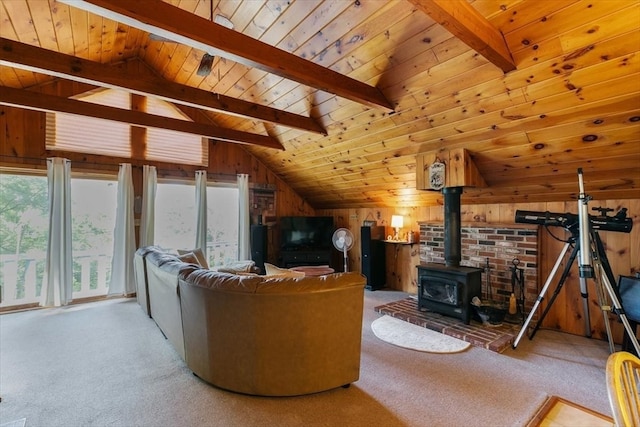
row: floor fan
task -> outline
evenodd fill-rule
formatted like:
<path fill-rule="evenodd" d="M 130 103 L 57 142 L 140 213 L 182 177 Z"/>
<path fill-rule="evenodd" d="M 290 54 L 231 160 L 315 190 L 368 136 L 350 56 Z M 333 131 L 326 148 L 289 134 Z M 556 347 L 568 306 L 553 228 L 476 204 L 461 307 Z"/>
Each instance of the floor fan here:
<path fill-rule="evenodd" d="M 354 238 L 352 233 L 349 229 L 343 228 L 339 228 L 333 233 L 332 240 L 333 244 L 336 249 L 343 252 L 344 266 L 344 272 L 348 272 L 348 258 L 347 253 L 353 246 L 354 242 Z"/>

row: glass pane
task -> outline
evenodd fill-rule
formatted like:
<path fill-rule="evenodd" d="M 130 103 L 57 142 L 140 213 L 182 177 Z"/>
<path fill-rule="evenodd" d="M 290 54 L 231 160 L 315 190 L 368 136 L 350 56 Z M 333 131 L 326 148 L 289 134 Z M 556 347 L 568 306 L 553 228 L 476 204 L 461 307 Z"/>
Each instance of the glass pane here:
<path fill-rule="evenodd" d="M 72 178 L 71 183 L 72 240 L 73 262 L 73 299 L 107 294 L 108 284 L 110 280 L 117 198 L 117 181 Z"/>
<path fill-rule="evenodd" d="M 207 203 L 208 207 L 207 218 L 207 249 L 208 261 L 210 266 L 218 266 L 227 264 L 238 260 L 238 246 L 239 210 L 238 201 L 239 193 L 237 188 L 225 187 L 215 187 L 209 186 L 207 190 Z"/>
<path fill-rule="evenodd" d="M 195 185 L 158 183 L 156 195 L 155 220 L 155 244 L 168 251 L 175 252 L 179 249 L 190 249 L 195 247 L 196 224 Z M 238 189 L 233 187 L 223 187 L 209 186 L 207 190 L 207 255 L 209 266 L 213 267 L 230 263 L 237 260 L 238 254 Z"/>
<path fill-rule="evenodd" d="M 158 183 L 156 194 L 155 217 L 155 244 L 168 251 L 174 252 L 178 249 L 192 249 L 195 245 L 196 222 L 195 203 L 195 185 L 179 184 Z"/>
<path fill-rule="evenodd" d="M 0 307 L 36 303 L 39 299 L 43 279 L 48 229 L 47 178 L 43 176 L 12 175 L 2 173 L 0 179 Z"/>

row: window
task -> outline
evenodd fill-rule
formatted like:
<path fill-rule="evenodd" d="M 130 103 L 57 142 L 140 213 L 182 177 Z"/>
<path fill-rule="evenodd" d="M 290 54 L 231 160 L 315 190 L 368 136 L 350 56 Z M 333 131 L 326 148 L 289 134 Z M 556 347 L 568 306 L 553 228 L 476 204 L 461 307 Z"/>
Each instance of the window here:
<path fill-rule="evenodd" d="M 195 247 L 196 225 L 195 188 L 194 184 L 158 183 L 156 195 L 155 218 L 155 244 L 167 250 L 174 252 L 178 249 L 189 249 Z M 225 187 L 209 185 L 207 191 L 207 258 L 210 266 L 217 266 L 227 264 L 238 259 L 238 231 L 239 223 L 238 188 L 229 186 Z"/>
<path fill-rule="evenodd" d="M 132 150 L 131 125 L 125 123 L 96 118 L 63 113 L 46 113 L 46 149 L 96 154 L 126 158 L 133 158 L 132 152 L 141 152 L 141 159 L 202 166 L 208 165 L 208 140 L 199 136 L 166 129 L 146 128 L 143 150 Z M 78 95 L 76 99 L 85 102 L 129 110 L 131 106 L 130 93 L 121 90 L 109 89 L 102 89 Z M 183 120 L 191 120 L 169 102 L 148 97 L 146 109 L 149 114 Z"/>
<path fill-rule="evenodd" d="M 73 298 L 76 299 L 107 294 L 111 271 L 117 199 L 117 181 L 109 180 L 78 178 L 71 178 L 72 242 L 73 270 Z"/>
<path fill-rule="evenodd" d="M 228 264 L 238 259 L 239 203 L 239 192 L 237 187 L 224 187 L 208 186 L 207 193 L 207 253 L 210 265 L 215 266 Z"/>
<path fill-rule="evenodd" d="M 39 302 L 44 277 L 49 226 L 48 211 L 48 186 L 46 176 L 15 175 L 3 173 L 0 177 L 0 268 L 1 307 L 32 304 Z M 73 282 L 73 299 L 106 294 L 110 276 L 116 208 L 117 182 L 113 180 L 71 178 L 71 187 Z"/>
<path fill-rule="evenodd" d="M 195 186 L 186 184 L 162 183 L 157 184 L 155 211 L 155 223 L 154 227 L 155 237 L 155 244 L 166 250 L 175 252 L 178 249 L 186 249 L 195 247 L 196 224 L 195 203 Z"/>
<path fill-rule="evenodd" d="M 130 129 L 130 124 L 64 113 L 46 113 L 46 149 L 96 154 L 127 158 L 131 158 Z M 78 100 L 123 109 L 130 109 L 130 99 L 128 93 L 120 90 L 100 90 L 77 97 Z"/>
<path fill-rule="evenodd" d="M 39 299 L 44 273 L 48 228 L 47 176 L 31 176 L 0 173 L 0 307 L 37 303 Z"/>
<path fill-rule="evenodd" d="M 208 165 L 208 139 L 195 135 L 189 135 L 184 133 L 166 129 L 152 128 L 147 128 L 147 143 L 145 159 L 163 161 L 204 166 Z M 190 120 L 186 116 L 170 104 L 164 101 L 153 98 L 147 98 L 147 112 L 155 115 L 169 117 L 182 120 Z"/>

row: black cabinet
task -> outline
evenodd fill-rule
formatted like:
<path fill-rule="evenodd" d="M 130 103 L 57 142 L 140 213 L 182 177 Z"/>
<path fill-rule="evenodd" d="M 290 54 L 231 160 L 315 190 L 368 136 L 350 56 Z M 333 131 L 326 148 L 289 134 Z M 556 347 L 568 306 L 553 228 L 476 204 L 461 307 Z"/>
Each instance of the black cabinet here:
<path fill-rule="evenodd" d="M 386 267 L 384 238 L 385 226 L 376 226 L 374 227 L 361 227 L 361 268 L 362 274 L 366 276 L 367 280 L 366 288 L 370 290 L 377 290 L 385 287 L 386 281 Z"/>
<path fill-rule="evenodd" d="M 331 251 L 329 250 L 302 250 L 298 251 L 281 251 L 280 255 L 282 267 L 289 268 L 299 266 L 330 265 Z"/>

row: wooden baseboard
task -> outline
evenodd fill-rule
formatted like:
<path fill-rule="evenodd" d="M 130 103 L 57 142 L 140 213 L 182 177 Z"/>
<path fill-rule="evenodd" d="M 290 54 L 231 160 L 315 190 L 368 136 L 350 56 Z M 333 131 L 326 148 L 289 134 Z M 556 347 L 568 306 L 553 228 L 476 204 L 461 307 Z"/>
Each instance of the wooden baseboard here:
<path fill-rule="evenodd" d="M 602 426 L 612 427 L 615 426 L 613 419 L 600 413 L 567 400 L 556 396 L 550 396 L 526 426 L 528 427 L 560 427 L 589 426 L 597 427 Z"/>

